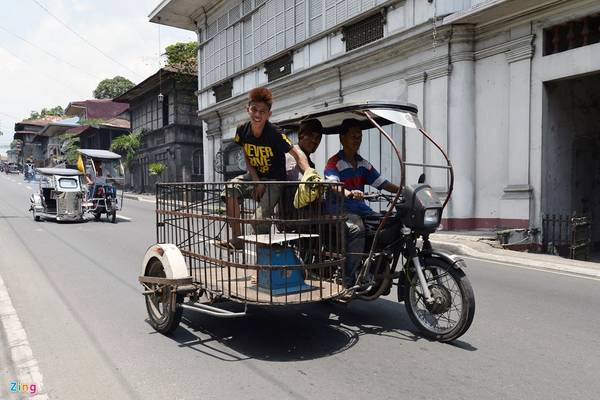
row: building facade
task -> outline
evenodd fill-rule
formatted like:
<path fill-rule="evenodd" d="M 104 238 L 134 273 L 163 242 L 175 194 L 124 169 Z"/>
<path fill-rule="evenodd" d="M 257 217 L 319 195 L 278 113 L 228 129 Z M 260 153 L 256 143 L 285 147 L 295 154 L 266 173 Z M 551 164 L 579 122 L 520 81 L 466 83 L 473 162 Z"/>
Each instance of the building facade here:
<path fill-rule="evenodd" d="M 196 75 L 180 74 L 168 68 L 164 68 L 114 100 L 117 102 L 128 103 L 131 115 L 131 131 L 141 133 L 141 144 L 131 174 L 133 187 L 140 192 L 154 192 L 155 183 L 159 180 L 167 182 L 186 182 L 201 181 L 203 177 L 202 123 L 197 114 L 197 102 L 194 93 L 197 86 L 197 79 Z M 167 167 L 162 177 L 150 175 L 148 166 L 153 163 L 162 163 Z"/>
<path fill-rule="evenodd" d="M 393 100 L 416 104 L 425 127 L 446 149 L 455 167 L 455 189 L 446 214 L 445 226 L 450 229 L 509 228 L 542 228 L 543 214 L 589 214 L 593 219 L 593 241 L 600 243 L 600 118 L 600 2 L 589 0 L 260 0 L 197 1 L 167 0 L 151 13 L 151 21 L 196 31 L 200 42 L 198 100 L 199 115 L 205 122 L 205 167 L 207 179 L 219 179 L 213 158 L 231 142 L 236 125 L 245 119 L 246 92 L 264 84 L 274 91 L 273 121 L 285 119 L 296 112 L 315 111 L 327 104 L 368 100 Z M 360 152 L 391 179 L 399 177 L 383 157 L 380 142 L 369 140 Z M 428 161 L 428 150 L 421 140 L 406 136 L 407 161 Z M 337 137 L 327 137 L 317 152 L 317 167 L 322 168 L 326 159 L 340 147 Z"/>

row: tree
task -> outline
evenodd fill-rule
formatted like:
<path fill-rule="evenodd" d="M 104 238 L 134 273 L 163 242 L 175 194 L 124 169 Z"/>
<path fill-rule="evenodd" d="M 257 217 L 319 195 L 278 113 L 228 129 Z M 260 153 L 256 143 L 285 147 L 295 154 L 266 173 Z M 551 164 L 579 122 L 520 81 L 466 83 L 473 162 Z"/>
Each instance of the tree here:
<path fill-rule="evenodd" d="M 111 145 L 110 150 L 122 156 L 124 165 L 127 171 L 131 171 L 131 168 L 140 145 L 140 140 L 142 131 L 138 129 L 138 130 L 128 134 L 119 136 L 113 140 Z"/>
<path fill-rule="evenodd" d="M 116 76 L 111 79 L 105 79 L 100 82 L 96 88 L 93 93 L 94 98 L 99 99 L 112 99 L 117 97 L 121 95 L 129 90 L 135 86 L 135 84 L 129 80 L 120 76 Z"/>
<path fill-rule="evenodd" d="M 150 175 L 162 177 L 162 174 L 166 171 L 167 167 L 167 165 L 163 163 L 159 162 L 153 162 L 148 165 L 148 171 Z"/>
<path fill-rule="evenodd" d="M 43 118 L 47 116 L 63 116 L 64 114 L 64 109 L 60 106 L 56 106 L 53 108 L 42 108 L 42 110 L 38 112 L 39 111 L 31 111 L 30 115 L 28 119 L 38 119 Z"/>
<path fill-rule="evenodd" d="M 67 164 L 75 164 L 79 156 L 78 149 L 79 149 L 80 139 L 79 137 L 72 134 L 64 134 L 59 136 L 60 146 L 61 153 L 62 153 Z"/>
<path fill-rule="evenodd" d="M 184 73 L 193 74 L 197 74 L 197 63 L 198 43 L 194 41 L 195 42 L 179 42 L 166 47 L 165 51 L 167 58 L 167 66 L 174 68 Z"/>

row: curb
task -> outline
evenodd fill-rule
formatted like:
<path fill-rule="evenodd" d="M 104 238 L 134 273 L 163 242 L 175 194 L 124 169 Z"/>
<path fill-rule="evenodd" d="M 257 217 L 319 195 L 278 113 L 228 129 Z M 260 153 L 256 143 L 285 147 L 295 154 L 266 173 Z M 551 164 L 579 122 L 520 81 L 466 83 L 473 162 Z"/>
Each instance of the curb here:
<path fill-rule="evenodd" d="M 145 202 L 152 203 L 156 203 L 155 198 L 149 196 L 137 195 L 133 194 L 125 193 L 124 192 L 123 197 L 127 199 Z"/>
<path fill-rule="evenodd" d="M 460 255 L 491 261 L 514 264 L 527 267 L 554 272 L 559 272 L 576 275 L 589 278 L 600 279 L 600 264 L 583 261 L 568 260 L 557 256 L 536 254 L 529 257 L 524 257 L 527 253 L 520 255 L 516 252 L 510 250 L 496 249 L 487 244 L 476 242 L 483 249 L 477 249 L 473 246 L 462 243 L 440 240 L 436 239 L 431 239 L 432 244 L 438 247 Z M 470 242 L 473 240 L 466 240 L 463 242 Z M 507 252 L 509 253 L 495 254 L 501 252 Z"/>
<path fill-rule="evenodd" d="M 3 329 L 8 343 L 8 348 L 18 383 L 33 384 L 37 386 L 36 394 L 28 398 L 43 400 L 47 400 L 48 396 L 45 390 L 43 382 L 43 376 L 39 368 L 38 363 L 34 356 L 28 340 L 26 332 L 14 308 L 6 287 L 2 278 L 0 276 L 0 325 Z"/>

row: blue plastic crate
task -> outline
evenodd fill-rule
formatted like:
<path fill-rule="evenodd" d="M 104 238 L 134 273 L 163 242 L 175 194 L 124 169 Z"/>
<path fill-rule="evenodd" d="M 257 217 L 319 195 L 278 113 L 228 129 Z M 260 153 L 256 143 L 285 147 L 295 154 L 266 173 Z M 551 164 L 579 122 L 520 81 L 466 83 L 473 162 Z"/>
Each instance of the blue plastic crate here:
<path fill-rule="evenodd" d="M 306 290 L 312 290 L 313 287 L 304 283 L 303 271 L 299 269 L 272 269 L 274 270 L 263 269 L 258 272 L 257 284 L 260 288 L 270 290 L 273 295 L 289 294 Z M 257 247 L 257 264 L 268 266 L 288 266 L 301 265 L 302 263 L 291 248 L 285 247 Z"/>

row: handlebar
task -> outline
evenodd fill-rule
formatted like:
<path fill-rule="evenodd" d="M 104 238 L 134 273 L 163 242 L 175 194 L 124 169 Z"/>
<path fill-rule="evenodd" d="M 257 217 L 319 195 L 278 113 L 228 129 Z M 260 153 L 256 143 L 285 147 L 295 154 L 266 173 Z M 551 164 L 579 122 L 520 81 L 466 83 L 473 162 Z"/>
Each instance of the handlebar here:
<path fill-rule="evenodd" d="M 368 201 L 375 202 L 381 200 L 385 200 L 389 202 L 391 202 L 394 200 L 395 194 L 385 194 L 381 192 L 375 192 L 371 193 L 365 193 L 363 197 L 364 199 Z M 398 203 L 403 203 L 404 199 L 402 195 L 400 195 L 398 199 Z"/>

